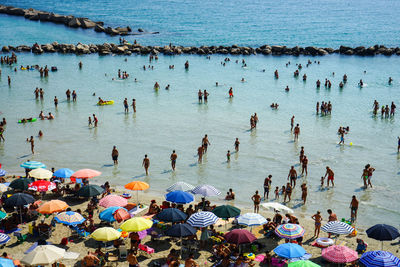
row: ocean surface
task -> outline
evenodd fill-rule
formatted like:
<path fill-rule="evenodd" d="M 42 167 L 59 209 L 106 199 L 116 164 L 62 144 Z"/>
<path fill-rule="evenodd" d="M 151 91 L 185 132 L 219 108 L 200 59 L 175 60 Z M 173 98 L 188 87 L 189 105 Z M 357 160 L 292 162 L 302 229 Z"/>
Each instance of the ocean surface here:
<path fill-rule="evenodd" d="M 212 184 L 223 193 L 213 201 L 222 199 L 229 188 L 233 188 L 237 195 L 236 206 L 251 206 L 250 198 L 256 190 L 263 191 L 263 180 L 269 174 L 273 174 L 271 196 L 275 187 L 285 185 L 291 164 L 299 170 L 299 150 L 302 145 L 309 160 L 309 175 L 298 179 L 293 199 L 288 205 L 298 213 L 311 214 L 320 209 L 326 219 L 326 209 L 331 208 L 342 218 L 349 218 L 351 195 L 360 199 L 359 224 L 368 225 L 381 222 L 397 225 L 400 217 L 399 195 L 400 179 L 400 158 L 397 152 L 397 137 L 400 132 L 398 114 L 388 119 L 372 116 L 372 105 L 375 98 L 383 106 L 394 101 L 398 107 L 400 94 L 399 56 L 354 57 L 335 55 L 320 57 L 231 56 L 231 61 L 222 67 L 223 56 L 212 55 L 210 60 L 199 56 L 161 56 L 150 64 L 147 56 L 83 56 L 52 54 L 36 55 L 22 52 L 13 68 L 3 65 L 0 80 L 0 118 L 5 117 L 8 122 L 5 134 L 6 142 L 0 142 L 0 162 L 8 172 L 21 172 L 20 164 L 28 159 L 42 161 L 50 168 L 68 167 L 72 169 L 91 168 L 103 172 L 94 182 L 110 181 L 114 185 L 122 185 L 133 180 L 143 180 L 150 183 L 149 193 L 163 194 L 166 187 L 179 180 L 194 184 Z M 343 44 L 352 46 L 382 44 L 399 47 L 400 34 L 399 1 L 306 1 L 300 2 L 284 1 L 79 1 L 0 1 L 1 4 L 28 7 L 100 20 L 111 26 L 129 25 L 151 31 L 160 31 L 159 35 L 127 37 L 130 42 L 135 37 L 141 44 L 162 45 L 171 43 L 183 45 L 238 45 L 257 46 L 268 44 L 338 47 Z M 118 37 L 111 37 L 88 30 L 66 28 L 62 25 L 29 21 L 0 14 L 0 44 L 25 44 L 58 42 L 73 43 L 91 43 L 118 42 Z M 58 66 L 58 72 L 51 72 L 48 78 L 40 78 L 38 71 L 13 70 L 17 65 Z M 363 190 L 361 177 L 363 166 L 369 163 L 376 169 L 372 179 L 373 189 Z M 202 165 L 197 164 L 196 152 L 204 134 L 208 134 L 211 145 Z M 335 188 L 320 188 L 320 177 L 324 175 L 326 165 L 335 171 Z M 38 116 L 41 110 L 55 114 L 56 120 L 17 124 L 18 119 Z M 333 115 L 322 117 L 315 114 L 316 101 L 332 101 Z M 292 114 L 301 128 L 300 140 L 295 143 L 289 127 Z M 337 130 L 341 126 L 351 127 L 344 146 L 338 146 Z M 137 113 L 124 114 L 123 100 L 137 99 Z M 309 192 L 306 206 L 301 204 L 299 184 L 307 182 Z M 236 136 L 240 141 L 240 152 L 232 155 L 230 164 L 226 162 L 226 150 L 233 151 Z M 207 104 L 198 104 L 196 92 L 206 89 L 210 94 Z M 178 153 L 177 170 L 171 173 L 169 157 L 174 148 Z M 111 151 L 114 144 L 120 151 L 120 165 L 112 166 Z M 146 177 L 141 164 L 145 153 L 151 160 L 150 175 Z M 249 131 L 249 118 L 256 111 L 260 121 L 256 130 Z M 78 91 L 77 103 L 66 102 L 66 89 Z M 100 118 L 98 128 L 88 127 L 87 120 L 94 113 Z M 45 89 L 44 101 L 35 100 L 33 91 L 37 87 Z M 114 80 L 119 68 L 132 76 L 127 80 Z M 96 106 L 98 96 L 106 100 L 115 100 L 115 105 Z M 35 155 L 30 155 L 30 146 L 25 139 L 35 135 Z M 345 72 L 349 81 L 342 90 L 337 87 Z M 293 77 L 297 62 L 303 65 L 299 78 Z M 332 81 L 332 89 L 327 89 L 322 85 L 326 77 Z M 273 110 L 268 106 L 273 102 L 279 103 L 279 110 Z M 185 60 L 190 60 L 190 71 L 184 71 Z M 56 110 L 52 102 L 55 95 L 60 102 Z M 154 70 L 143 70 L 142 65 L 154 65 Z M 305 67 L 308 59 L 321 62 Z M 152 88 L 156 81 L 162 86 L 157 92 Z M 233 87 L 234 99 L 228 97 L 229 87 Z M 357 85 L 360 78 L 366 84 L 361 90 Z M 315 81 L 321 79 L 322 87 L 316 90 Z M 275 69 L 279 70 L 280 78 L 276 80 L 273 75 Z M 393 85 L 388 85 L 388 76 L 394 77 Z M 40 140 L 37 136 L 39 129 L 45 134 Z M 309 78 L 305 83 L 301 77 L 305 72 Z M 78 61 L 83 61 L 83 70 L 78 69 Z M 7 86 L 7 76 L 11 76 L 11 86 Z M 283 91 L 286 86 L 291 87 L 289 92 Z M 246 68 L 239 62 L 246 60 Z M 163 89 L 169 83 L 170 90 Z"/>

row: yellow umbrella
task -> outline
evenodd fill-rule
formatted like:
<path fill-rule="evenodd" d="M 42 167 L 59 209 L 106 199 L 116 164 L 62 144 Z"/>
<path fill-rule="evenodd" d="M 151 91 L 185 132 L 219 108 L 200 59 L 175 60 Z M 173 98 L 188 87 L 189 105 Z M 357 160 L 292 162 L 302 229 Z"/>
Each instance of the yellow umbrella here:
<path fill-rule="evenodd" d="M 45 203 L 38 208 L 38 212 L 42 214 L 50 214 L 60 212 L 65 210 L 69 207 L 67 203 L 63 201 L 59 200 L 52 200 Z"/>
<path fill-rule="evenodd" d="M 29 172 L 29 176 L 38 179 L 48 179 L 52 178 L 53 174 L 51 171 L 41 168 L 37 168 L 39 169 L 35 169 Z"/>
<path fill-rule="evenodd" d="M 120 228 L 124 231 L 127 232 L 137 232 L 142 231 L 148 229 L 152 227 L 153 223 L 151 220 L 141 217 L 135 217 L 126 221 L 122 224 Z"/>
<path fill-rule="evenodd" d="M 124 186 L 125 188 L 130 190 L 135 191 L 137 192 L 137 200 L 136 198 L 137 203 L 139 202 L 138 198 L 138 191 L 142 191 L 146 190 L 150 187 L 148 183 L 140 181 L 134 181 L 129 183 Z"/>
<path fill-rule="evenodd" d="M 103 227 L 95 230 L 91 235 L 91 237 L 97 241 L 112 241 L 117 239 L 121 236 L 121 232 L 118 231 L 111 227 Z"/>

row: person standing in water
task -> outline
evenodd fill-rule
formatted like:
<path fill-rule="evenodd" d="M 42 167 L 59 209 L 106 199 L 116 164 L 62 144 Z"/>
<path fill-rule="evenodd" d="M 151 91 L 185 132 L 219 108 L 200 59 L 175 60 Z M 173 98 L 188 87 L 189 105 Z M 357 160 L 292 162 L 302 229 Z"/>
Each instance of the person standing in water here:
<path fill-rule="evenodd" d="M 301 199 L 303 200 L 303 204 L 305 205 L 308 193 L 307 185 L 304 183 L 301 185 L 302 193 Z"/>
<path fill-rule="evenodd" d="M 293 115 L 291 118 L 291 133 L 293 129 L 295 116 Z"/>
<path fill-rule="evenodd" d="M 294 141 L 298 140 L 298 137 L 300 133 L 300 129 L 299 124 L 296 124 L 296 127 L 294 129 Z"/>
<path fill-rule="evenodd" d="M 308 163 L 308 159 L 305 155 L 302 161 L 302 170 L 301 174 L 302 176 L 305 170 L 305 172 L 307 177 L 308 173 L 307 167 Z"/>
<path fill-rule="evenodd" d="M 150 161 L 146 154 L 143 160 L 142 165 L 145 169 L 146 177 L 148 174 L 148 170 L 150 165 Z"/>
<path fill-rule="evenodd" d="M 202 98 L 203 94 L 201 90 L 199 88 L 198 95 L 198 99 L 199 103 L 202 103 Z"/>
<path fill-rule="evenodd" d="M 189 68 L 189 61 L 186 61 L 184 65 L 186 70 L 190 69 Z"/>
<path fill-rule="evenodd" d="M 206 103 L 208 100 L 209 93 L 205 90 L 204 90 L 203 94 L 204 102 Z"/>
<path fill-rule="evenodd" d="M 116 150 L 116 146 L 113 146 L 112 154 L 111 154 L 113 161 L 114 165 L 118 165 L 118 159 L 119 153 L 117 149 Z"/>
<path fill-rule="evenodd" d="M 334 186 L 334 172 L 331 170 L 329 166 L 326 166 L 326 173 L 324 177 L 325 179 L 328 175 L 327 184 L 328 188 L 329 186 L 330 181 L 332 182 L 332 186 Z"/>
<path fill-rule="evenodd" d="M 269 198 L 269 194 L 272 182 L 272 175 L 267 175 L 269 176 L 265 178 L 264 183 L 264 199 L 268 199 Z"/>
<path fill-rule="evenodd" d="M 204 149 L 203 146 L 199 146 L 201 147 L 198 147 L 197 151 L 198 159 L 198 163 L 202 163 L 202 158 L 204 153 Z"/>
<path fill-rule="evenodd" d="M 55 95 L 54 102 L 55 108 L 57 108 L 58 104 L 58 100 L 56 96 Z"/>
<path fill-rule="evenodd" d="M 371 186 L 372 189 L 371 177 L 372 179 L 373 172 L 376 170 L 369 165 L 371 164 L 367 164 L 366 168 L 367 166 L 368 168 L 368 181 L 367 179 L 368 183 L 368 186 Z"/>
<path fill-rule="evenodd" d="M 228 150 L 227 153 L 226 157 L 227 155 L 227 162 L 229 163 L 230 162 L 230 158 L 231 154 L 230 155 L 230 150 Z"/>
<path fill-rule="evenodd" d="M 207 151 L 208 145 L 211 145 L 211 143 L 209 142 L 207 134 L 205 134 L 204 138 L 202 140 L 203 152 L 204 154 L 208 152 Z"/>
<path fill-rule="evenodd" d="M 132 99 L 132 105 L 131 105 L 133 109 L 134 113 L 136 113 L 136 100 L 134 99 Z"/>
<path fill-rule="evenodd" d="M 97 127 L 98 123 L 98 120 L 95 114 L 93 114 L 94 127 Z"/>
<path fill-rule="evenodd" d="M 294 166 L 291 166 L 291 168 L 288 175 L 287 180 L 289 181 L 290 178 L 290 185 L 294 188 L 296 185 L 297 173 L 295 169 L 294 170 Z"/>
<path fill-rule="evenodd" d="M 237 153 L 239 151 L 239 147 L 240 143 L 237 137 L 234 144 L 235 150 Z"/>
<path fill-rule="evenodd" d="M 339 141 L 338 145 L 343 144 L 344 146 L 344 134 L 343 130 L 340 134 L 340 143 Z"/>
<path fill-rule="evenodd" d="M 125 113 L 129 113 L 129 107 L 127 98 L 125 98 L 123 102 L 124 107 L 124 111 Z"/>
<path fill-rule="evenodd" d="M 178 157 L 175 151 L 174 149 L 170 157 L 172 170 L 175 171 L 177 157 Z"/>
<path fill-rule="evenodd" d="M 34 138 L 32 135 L 28 141 L 30 143 L 31 149 L 32 154 L 34 154 Z"/>
<path fill-rule="evenodd" d="M 355 195 L 353 195 L 352 198 L 350 205 L 351 213 L 351 222 L 354 223 L 356 221 L 357 217 L 357 212 L 359 204 L 359 201 L 357 199 Z"/>

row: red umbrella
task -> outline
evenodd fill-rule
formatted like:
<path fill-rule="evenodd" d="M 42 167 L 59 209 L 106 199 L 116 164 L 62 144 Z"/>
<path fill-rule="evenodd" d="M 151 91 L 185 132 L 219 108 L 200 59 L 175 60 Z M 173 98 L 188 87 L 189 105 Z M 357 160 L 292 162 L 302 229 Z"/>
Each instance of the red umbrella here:
<path fill-rule="evenodd" d="M 345 263 L 352 262 L 358 259 L 358 255 L 357 252 L 345 246 L 339 246 L 335 245 L 329 247 L 322 250 L 322 257 L 330 262 L 337 263 Z"/>
<path fill-rule="evenodd" d="M 110 207 L 115 206 L 123 207 L 127 205 L 127 200 L 124 198 L 120 196 L 116 195 L 109 195 L 103 198 L 99 201 L 99 205 L 106 208 Z"/>
<path fill-rule="evenodd" d="M 248 230 L 244 229 L 235 229 L 225 234 L 225 240 L 226 238 L 227 242 L 237 244 L 237 245 L 241 244 L 250 243 L 254 242 L 257 238 L 251 233 Z"/>
<path fill-rule="evenodd" d="M 28 187 L 29 190 L 35 190 L 33 191 L 43 192 L 50 191 L 56 188 L 56 184 L 52 182 L 44 180 L 39 180 L 29 184 Z"/>
<path fill-rule="evenodd" d="M 74 181 L 77 179 L 87 179 L 95 177 L 101 175 L 101 172 L 95 170 L 89 169 L 81 169 L 72 174 L 70 177 L 71 180 Z"/>
<path fill-rule="evenodd" d="M 117 221 L 119 223 L 123 221 L 131 218 L 130 214 L 124 209 L 120 209 L 116 210 L 113 214 L 114 217 Z"/>

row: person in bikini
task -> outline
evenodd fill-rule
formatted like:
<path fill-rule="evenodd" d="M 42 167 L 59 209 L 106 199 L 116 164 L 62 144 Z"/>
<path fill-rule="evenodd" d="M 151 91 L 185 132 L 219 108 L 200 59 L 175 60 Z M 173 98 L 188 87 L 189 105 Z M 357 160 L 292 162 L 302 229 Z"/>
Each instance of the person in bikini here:
<path fill-rule="evenodd" d="M 254 206 L 254 213 L 258 213 L 259 211 L 259 207 L 261 200 L 261 196 L 259 194 L 258 190 L 257 190 L 254 195 L 253 195 L 251 199 L 253 200 Z"/>
<path fill-rule="evenodd" d="M 321 214 L 320 216 L 321 212 L 320 211 L 316 211 L 318 212 L 311 217 L 315 222 L 315 227 L 314 236 L 312 237 L 316 237 L 318 238 L 320 233 L 321 223 L 322 219 L 323 221 Z"/>

